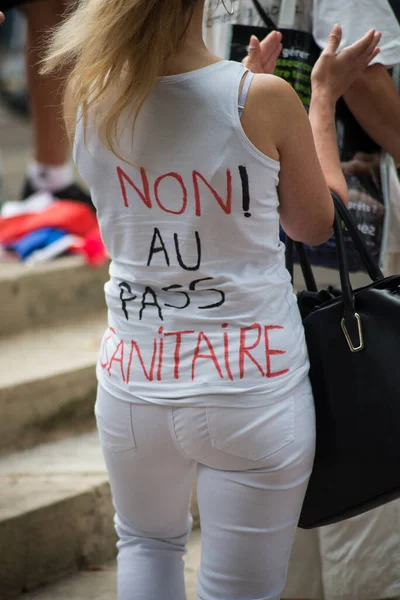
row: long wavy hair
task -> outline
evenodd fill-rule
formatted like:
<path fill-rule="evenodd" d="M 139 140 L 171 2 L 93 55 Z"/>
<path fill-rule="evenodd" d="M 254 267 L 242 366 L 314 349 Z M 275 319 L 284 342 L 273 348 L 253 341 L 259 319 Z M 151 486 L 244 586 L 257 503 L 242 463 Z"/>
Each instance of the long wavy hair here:
<path fill-rule="evenodd" d="M 62 23 L 50 35 L 42 66 L 42 73 L 58 72 L 62 75 L 64 88 L 75 121 L 79 110 L 86 131 L 89 116 L 102 142 L 121 159 L 118 149 L 118 124 L 122 113 L 127 109 L 133 117 L 132 133 L 140 109 L 161 74 L 164 60 L 176 51 L 183 39 L 195 6 L 199 0 L 79 0 L 66 15 Z"/>

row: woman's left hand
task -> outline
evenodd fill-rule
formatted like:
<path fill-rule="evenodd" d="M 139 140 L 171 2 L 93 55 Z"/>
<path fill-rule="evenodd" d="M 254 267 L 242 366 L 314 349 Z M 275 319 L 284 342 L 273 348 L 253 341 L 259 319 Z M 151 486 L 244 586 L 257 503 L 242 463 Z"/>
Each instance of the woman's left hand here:
<path fill-rule="evenodd" d="M 274 31 L 269 34 L 260 42 L 256 36 L 251 36 L 249 47 L 249 55 L 242 61 L 244 66 L 254 73 L 274 74 L 277 59 L 282 51 L 282 35 L 279 31 Z"/>

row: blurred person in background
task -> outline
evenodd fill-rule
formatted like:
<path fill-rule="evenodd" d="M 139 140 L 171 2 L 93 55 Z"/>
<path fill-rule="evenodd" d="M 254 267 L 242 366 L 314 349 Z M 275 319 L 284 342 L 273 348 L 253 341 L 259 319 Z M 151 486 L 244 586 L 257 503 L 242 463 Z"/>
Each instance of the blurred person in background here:
<path fill-rule="evenodd" d="M 380 179 L 380 154 L 382 149 L 389 153 L 398 164 L 400 160 L 400 97 L 391 76 L 391 68 L 400 63 L 400 29 L 397 17 L 400 1 L 368 0 L 350 2 L 346 0 L 298 0 L 294 28 L 312 33 L 320 48 L 324 49 L 328 33 L 334 23 L 341 23 L 343 30 L 342 48 L 358 39 L 360 32 L 372 27 L 382 31 L 381 52 L 345 93 L 340 103 L 340 111 L 353 120 L 351 131 L 354 155 L 342 165 L 347 180 L 364 172 Z M 400 502 L 395 502 L 341 523 L 310 531 L 297 530 L 289 568 L 288 583 L 282 597 L 288 599 L 329 600 L 371 600 L 400 597 Z M 206 43 L 210 50 L 230 57 L 231 24 L 265 26 L 253 0 L 232 0 L 232 15 L 227 15 L 217 0 L 207 0 L 203 30 Z M 394 166 L 390 171 L 390 223 L 387 250 L 387 273 L 400 273 L 400 184 Z M 272 73 L 281 48 L 281 33 L 275 32 L 259 42 L 256 38 L 249 39 L 249 55 L 243 62 L 254 72 Z M 260 0 L 262 7 L 270 18 L 277 23 L 282 0 Z M 349 205 L 352 201 L 352 189 L 349 194 Z"/>
<path fill-rule="evenodd" d="M 68 0 L 49 0 L 21 2 L 20 0 L 1 0 L 0 7 L 3 13 L 17 7 L 26 18 L 27 26 L 26 53 L 26 72 L 30 111 L 32 122 L 34 154 L 27 170 L 25 182 L 21 195 L 22 200 L 39 191 L 49 191 L 55 198 L 73 200 L 91 204 L 90 196 L 74 181 L 74 172 L 70 156 L 70 150 L 62 117 L 60 76 L 43 76 L 39 74 L 42 49 L 50 29 L 59 24 L 65 11 L 68 7 Z"/>

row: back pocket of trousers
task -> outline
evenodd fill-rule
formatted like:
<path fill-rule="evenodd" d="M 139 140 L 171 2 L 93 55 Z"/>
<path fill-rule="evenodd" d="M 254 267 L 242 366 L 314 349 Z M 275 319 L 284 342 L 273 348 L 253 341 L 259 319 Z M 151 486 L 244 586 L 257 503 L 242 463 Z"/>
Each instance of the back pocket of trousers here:
<path fill-rule="evenodd" d="M 95 408 L 95 413 L 100 441 L 103 448 L 109 452 L 122 452 L 134 449 L 136 448 L 135 440 L 133 431 L 131 411 L 132 407 L 131 403 L 119 400 L 113 397 L 101 388 L 99 388 Z"/>
<path fill-rule="evenodd" d="M 290 443 L 294 440 L 294 398 L 290 396 L 267 406 L 254 408 L 207 408 L 207 416 L 209 436 L 213 447 L 236 457 L 257 461 L 267 457 Z"/>

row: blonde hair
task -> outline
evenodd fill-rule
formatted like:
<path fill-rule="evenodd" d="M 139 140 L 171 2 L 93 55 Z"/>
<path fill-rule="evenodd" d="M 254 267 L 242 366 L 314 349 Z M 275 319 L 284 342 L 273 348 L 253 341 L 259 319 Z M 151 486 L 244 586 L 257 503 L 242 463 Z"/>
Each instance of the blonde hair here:
<path fill-rule="evenodd" d="M 42 74 L 57 71 L 66 74 L 64 81 L 69 106 L 75 125 L 78 109 L 82 111 L 85 135 L 89 116 L 100 138 L 111 151 L 122 159 L 118 151 L 118 125 L 121 113 L 127 109 L 133 117 L 132 133 L 139 111 L 162 71 L 164 60 L 175 52 L 183 38 L 193 10 L 197 0 L 80 0 L 57 29 L 51 35 L 43 63 Z"/>

